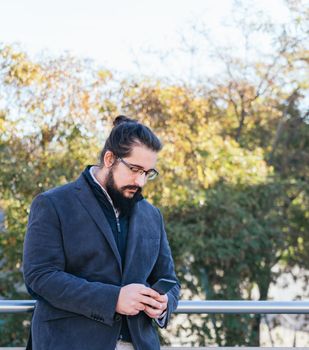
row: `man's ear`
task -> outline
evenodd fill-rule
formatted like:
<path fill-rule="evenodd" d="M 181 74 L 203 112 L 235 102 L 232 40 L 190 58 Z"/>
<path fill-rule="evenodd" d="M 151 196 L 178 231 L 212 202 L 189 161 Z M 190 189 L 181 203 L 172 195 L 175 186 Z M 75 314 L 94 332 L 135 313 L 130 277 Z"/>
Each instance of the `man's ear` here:
<path fill-rule="evenodd" d="M 106 152 L 103 159 L 104 165 L 106 168 L 110 168 L 115 163 L 116 159 L 114 155 L 111 151 L 106 151 Z"/>

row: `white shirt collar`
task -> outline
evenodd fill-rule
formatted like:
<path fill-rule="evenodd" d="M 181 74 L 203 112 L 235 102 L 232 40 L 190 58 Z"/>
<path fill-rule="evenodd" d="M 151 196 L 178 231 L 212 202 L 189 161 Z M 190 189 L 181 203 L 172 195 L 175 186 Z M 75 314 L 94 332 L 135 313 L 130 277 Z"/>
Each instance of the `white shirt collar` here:
<path fill-rule="evenodd" d="M 103 191 L 114 210 L 117 218 L 119 217 L 119 212 L 115 207 L 111 198 L 106 190 L 99 182 L 96 178 L 94 174 L 94 168 L 98 166 L 91 166 L 89 170 L 91 176 L 95 183 L 97 183 Z"/>

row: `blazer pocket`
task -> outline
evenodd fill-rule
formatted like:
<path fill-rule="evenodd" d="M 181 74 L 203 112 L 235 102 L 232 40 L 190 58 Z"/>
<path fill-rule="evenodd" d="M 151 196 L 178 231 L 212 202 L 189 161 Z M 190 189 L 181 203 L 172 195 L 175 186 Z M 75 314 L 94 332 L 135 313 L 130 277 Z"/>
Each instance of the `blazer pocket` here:
<path fill-rule="evenodd" d="M 142 261 L 148 261 L 149 263 L 153 263 L 157 258 L 159 253 L 160 239 L 156 237 L 155 238 L 151 237 L 143 237 L 141 240 L 140 244 L 140 248 L 139 253 L 140 251 Z"/>
<path fill-rule="evenodd" d="M 63 310 L 59 309 L 55 309 L 46 315 L 43 315 L 42 318 L 44 321 L 48 321 L 62 319 L 66 318 L 79 317 L 80 315 L 78 314 Z"/>
<path fill-rule="evenodd" d="M 156 237 L 142 237 L 141 242 L 142 246 L 145 247 L 155 248 L 155 247 L 159 248 L 160 238 Z"/>

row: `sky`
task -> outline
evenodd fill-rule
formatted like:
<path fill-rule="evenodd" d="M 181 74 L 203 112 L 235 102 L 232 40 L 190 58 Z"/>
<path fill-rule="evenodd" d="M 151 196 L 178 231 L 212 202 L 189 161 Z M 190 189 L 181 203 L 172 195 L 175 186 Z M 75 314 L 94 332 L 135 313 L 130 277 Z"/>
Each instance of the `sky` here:
<path fill-rule="evenodd" d="M 214 62 L 189 61 L 193 58 L 184 54 L 181 44 L 181 37 L 185 36 L 188 46 L 196 44 L 196 37 L 191 35 L 190 28 L 197 23 L 205 23 L 212 31 L 214 41 L 226 40 L 229 36 L 236 37 L 231 30 L 224 27 L 231 16 L 236 14 L 232 10 L 232 0 L 55 0 L 51 1 L 37 0 L 0 0 L 0 42 L 7 44 L 19 43 L 21 48 L 32 55 L 38 55 L 45 50 L 54 55 L 69 51 L 78 56 L 92 59 L 100 65 L 106 68 L 129 74 L 167 75 L 172 74 L 179 77 L 187 74 L 188 67 L 194 66 L 199 73 L 203 66 L 205 70 L 213 70 Z M 281 22 L 286 18 L 287 14 L 282 0 L 254 0 L 255 4 L 262 9 L 275 21 Z M 177 51 L 172 60 L 165 60 L 165 54 L 173 51 Z"/>
<path fill-rule="evenodd" d="M 98 64 L 114 70 L 127 73 L 168 74 L 182 75 L 185 70 L 193 63 L 188 56 L 183 53 L 181 41 L 181 37 L 185 36 L 189 46 L 196 39 L 190 35 L 190 29 L 195 23 L 200 22 L 206 23 L 213 31 L 215 40 L 219 40 L 229 34 L 221 25 L 233 15 L 232 6 L 232 0 L 112 0 L 55 0 L 51 1 L 35 0 L 1 0 L 0 5 L 0 41 L 8 44 L 19 43 L 24 50 L 31 54 L 38 54 L 44 50 L 56 55 L 64 51 L 69 51 L 78 56 L 95 60 Z M 279 20 L 285 16 L 283 0 L 255 0 L 256 3 L 274 18 Z M 164 60 L 165 55 L 179 49 L 179 52 L 173 60 Z"/>

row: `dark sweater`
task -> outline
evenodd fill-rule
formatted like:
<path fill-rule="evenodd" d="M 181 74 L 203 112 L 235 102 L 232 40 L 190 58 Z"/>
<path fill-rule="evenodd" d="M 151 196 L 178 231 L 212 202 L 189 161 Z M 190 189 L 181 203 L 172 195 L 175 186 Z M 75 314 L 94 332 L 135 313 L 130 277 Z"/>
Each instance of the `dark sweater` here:
<path fill-rule="evenodd" d="M 110 202 L 104 192 L 101 188 L 93 179 L 90 173 L 91 164 L 85 168 L 83 175 L 87 181 L 93 193 L 105 215 L 108 221 L 113 233 L 118 249 L 122 262 L 122 266 L 124 266 L 127 241 L 127 237 L 130 217 L 128 213 L 124 215 L 120 213 L 118 220 L 120 226 L 120 230 L 118 230 L 117 225 L 117 219 L 113 208 Z M 127 341 L 132 342 L 127 322 L 127 316 L 122 316 L 122 325 L 120 335 L 120 339 Z M 142 196 L 136 200 L 142 199 Z"/>

